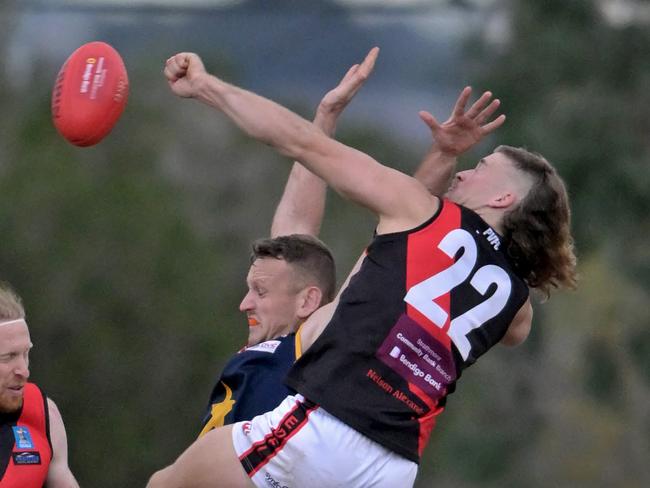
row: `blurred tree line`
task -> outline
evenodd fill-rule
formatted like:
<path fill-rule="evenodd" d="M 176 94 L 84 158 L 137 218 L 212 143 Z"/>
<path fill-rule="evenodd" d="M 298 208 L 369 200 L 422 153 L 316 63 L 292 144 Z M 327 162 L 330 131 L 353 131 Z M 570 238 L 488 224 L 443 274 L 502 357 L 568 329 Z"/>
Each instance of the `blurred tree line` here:
<path fill-rule="evenodd" d="M 639 15 L 634 22 L 617 25 L 603 15 L 604 2 L 585 0 L 525 0 L 503 2 L 509 19 L 502 42 L 491 46 L 478 36 L 468 44 L 468 77 L 501 98 L 508 120 L 496 137 L 501 142 L 540 152 L 556 165 L 568 184 L 573 210 L 573 226 L 580 265 L 579 291 L 558 296 L 536 308 L 532 337 L 515 352 L 489 358 L 490 362 L 468 372 L 457 398 L 450 398 L 448 415 L 431 452 L 431 482 L 420 482 L 424 488 L 445 479 L 444 486 L 565 486 L 642 487 L 650 483 L 650 410 L 647 406 L 650 399 L 650 256 L 647 236 L 650 229 L 650 167 L 650 96 L 650 24 Z M 620 6 L 641 9 L 649 2 L 618 2 Z M 450 464 L 442 468 L 440 457 Z"/>
<path fill-rule="evenodd" d="M 59 66 L 41 58 L 27 81 L 0 72 L 0 226 L 0 279 L 11 283 L 24 299 L 33 338 L 32 376 L 60 406 L 68 430 L 71 466 L 83 487 L 143 487 L 149 474 L 172 461 L 194 439 L 211 384 L 227 357 L 245 343 L 246 325 L 236 307 L 244 293 L 249 243 L 267 232 L 289 168 L 269 149 L 243 137 L 230 124 L 201 105 L 172 99 L 160 75 L 160 61 L 170 54 L 162 45 L 148 45 L 140 60 L 130 66 L 131 95 L 125 113 L 111 135 L 98 146 L 82 150 L 66 145 L 50 122 L 49 90 Z M 498 1 L 508 20 L 506 41 L 489 45 L 480 31 L 467 45 L 467 83 L 495 91 L 509 119 L 494 141 L 539 151 L 556 164 L 570 187 L 581 277 L 580 289 L 536 306 L 534 331 L 526 344 L 514 350 L 500 349 L 467 372 L 440 419 L 422 464 L 417 487 L 646 486 L 650 480 L 646 462 L 650 457 L 650 366 L 648 212 L 649 154 L 648 127 L 650 67 L 648 23 L 614 25 L 605 19 L 594 0 Z M 332 195 L 322 235 L 337 255 L 341 279 L 371 235 L 373 218 Z M 346 125 L 338 138 L 409 172 L 420 155 L 377 129 Z M 0 4 L 0 55 L 4 51 L 19 13 L 17 0 Z M 205 63 L 236 83 L 237 65 L 210 52 Z M 308 117 L 311 107 L 292 106 Z M 463 159 L 471 165 L 477 153 Z"/>

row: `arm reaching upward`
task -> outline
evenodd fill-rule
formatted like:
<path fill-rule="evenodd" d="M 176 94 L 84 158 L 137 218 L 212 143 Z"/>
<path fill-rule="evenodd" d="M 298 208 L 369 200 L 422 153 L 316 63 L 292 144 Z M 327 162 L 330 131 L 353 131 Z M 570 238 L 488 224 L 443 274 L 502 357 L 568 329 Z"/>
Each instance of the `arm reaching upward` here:
<path fill-rule="evenodd" d="M 271 227 L 271 236 L 276 237 L 281 235 L 298 234 L 318 235 L 324 214 L 326 195 L 326 182 L 296 161 L 292 168 L 280 202 L 276 210 Z M 377 56 L 376 52 L 371 51 L 366 57 L 362 63 L 353 65 L 336 87 L 325 95 L 318 106 L 313 124 L 322 130 L 324 134 L 331 137 L 334 133 L 338 119 L 341 114 L 372 72 Z"/>
<path fill-rule="evenodd" d="M 502 125 L 505 121 L 505 115 L 500 115 L 494 119 L 490 120 L 500 105 L 500 101 L 496 99 L 492 100 L 492 92 L 486 92 L 465 112 L 465 108 L 472 92 L 471 87 L 467 86 L 462 90 L 449 117 L 444 123 L 440 124 L 429 112 L 423 111 L 419 113 L 420 117 L 431 130 L 433 142 L 429 151 L 414 174 L 414 177 L 421 181 L 429 190 L 432 194 L 441 196 L 447 191 L 456 167 L 457 157 L 472 148 L 484 138 Z"/>
<path fill-rule="evenodd" d="M 167 60 L 164 72 L 172 91 L 178 96 L 195 98 L 221 111 L 250 136 L 275 148 L 278 152 L 301 162 L 311 171 L 322 178 L 339 193 L 372 211 L 379 216 L 378 232 L 383 233 L 400 231 L 417 226 L 432 215 L 440 205 L 438 199 L 431 196 L 425 187 L 414 178 L 380 164 L 368 155 L 338 142 L 324 135 L 320 129 L 287 109 L 269 100 L 225 82 L 207 73 L 200 58 L 194 53 L 180 53 Z M 370 54 L 376 56 L 379 50 L 374 47 Z"/>

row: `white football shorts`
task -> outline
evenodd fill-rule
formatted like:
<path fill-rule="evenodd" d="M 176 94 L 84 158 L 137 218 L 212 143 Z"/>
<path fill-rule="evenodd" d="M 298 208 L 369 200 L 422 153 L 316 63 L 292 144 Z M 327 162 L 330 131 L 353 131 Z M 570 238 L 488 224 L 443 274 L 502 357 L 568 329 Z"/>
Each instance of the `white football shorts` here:
<path fill-rule="evenodd" d="M 289 396 L 273 411 L 257 416 L 250 421 L 239 422 L 233 425 L 232 434 L 234 448 L 245 470 L 256 487 L 261 488 L 370 488 L 407 488 L 413 486 L 418 467 L 416 463 L 396 454 L 359 433 L 328 413 L 322 408 L 299 395 Z"/>

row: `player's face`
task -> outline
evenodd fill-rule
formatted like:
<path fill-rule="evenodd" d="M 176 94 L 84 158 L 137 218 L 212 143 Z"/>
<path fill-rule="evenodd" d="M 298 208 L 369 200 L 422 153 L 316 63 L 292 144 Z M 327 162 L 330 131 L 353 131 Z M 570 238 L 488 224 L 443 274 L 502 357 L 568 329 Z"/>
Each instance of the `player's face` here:
<path fill-rule="evenodd" d="M 300 320 L 297 315 L 299 307 L 300 290 L 298 288 L 292 266 L 282 259 L 268 258 L 262 258 L 254 261 L 250 268 L 247 278 L 248 291 L 240 304 L 240 310 L 247 315 L 249 327 L 248 346 L 254 345 L 294 331 Z"/>
<path fill-rule="evenodd" d="M 474 169 L 458 172 L 455 176 L 449 189 L 446 193 L 446 197 L 458 204 L 462 205 L 473 210 L 477 210 L 490 204 L 495 198 L 507 191 L 517 177 L 515 167 L 509 158 L 501 153 L 492 153 L 479 161 Z"/>
<path fill-rule="evenodd" d="M 0 413 L 11 413 L 20 409 L 23 401 L 24 386 L 29 376 L 29 351 L 32 346 L 28 329 L 25 322 L 18 322 L 13 324 L 0 326 Z"/>

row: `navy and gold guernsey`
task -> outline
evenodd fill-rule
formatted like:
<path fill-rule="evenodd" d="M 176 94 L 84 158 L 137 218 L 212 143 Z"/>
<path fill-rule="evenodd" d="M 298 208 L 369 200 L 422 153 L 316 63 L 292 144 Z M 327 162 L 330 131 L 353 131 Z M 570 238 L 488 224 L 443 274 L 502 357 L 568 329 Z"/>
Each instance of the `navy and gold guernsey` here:
<path fill-rule="evenodd" d="M 299 332 L 287 335 L 249 347 L 243 348 L 228 361 L 212 391 L 207 412 L 203 420 L 203 428 L 198 437 L 217 427 L 251 419 L 255 416 L 274 409 L 287 396 L 296 393 L 284 385 L 284 379 L 289 369 L 301 355 Z"/>
<path fill-rule="evenodd" d="M 452 392 L 463 370 L 502 339 L 513 319 L 528 297 L 528 286 L 513 271 L 512 266 L 502 248 L 501 237 L 474 212 L 444 199 L 437 214 L 417 228 L 407 231 L 375 236 L 359 271 L 350 281 L 330 322 L 322 334 L 297 362 L 287 376 L 288 385 L 354 429 L 405 458 L 418 462 L 438 415 L 444 408 L 446 396 Z"/>

